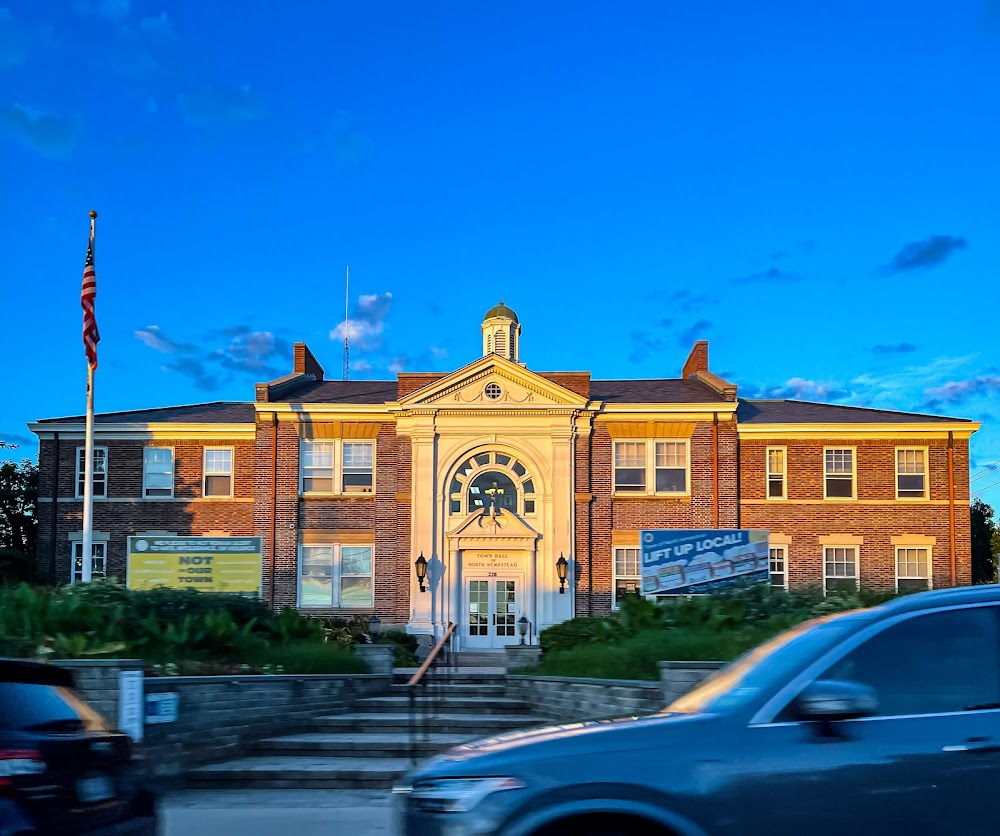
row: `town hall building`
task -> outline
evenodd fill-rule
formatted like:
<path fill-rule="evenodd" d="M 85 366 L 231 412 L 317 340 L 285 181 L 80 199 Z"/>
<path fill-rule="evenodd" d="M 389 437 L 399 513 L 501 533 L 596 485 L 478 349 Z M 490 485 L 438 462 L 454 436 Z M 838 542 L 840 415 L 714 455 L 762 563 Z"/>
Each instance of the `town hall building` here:
<path fill-rule="evenodd" d="M 980 425 L 969 420 L 799 401 L 740 399 L 737 386 L 709 371 L 708 342 L 696 342 L 677 378 L 596 380 L 587 371 L 536 371 L 520 353 L 521 323 L 502 301 L 483 317 L 481 357 L 450 373 L 399 373 L 394 380 L 331 380 L 304 343 L 295 344 L 293 372 L 257 387 L 253 402 L 215 402 L 95 416 L 93 572 L 125 579 L 130 543 L 191 535 L 259 541 L 262 597 L 271 604 L 323 615 L 371 615 L 419 634 L 438 634 L 453 621 L 461 649 L 492 649 L 520 641 L 518 622 L 525 618 L 531 633 L 575 616 L 608 614 L 625 596 L 641 594 L 640 531 L 652 529 L 766 529 L 771 582 L 782 587 L 921 589 L 970 583 L 969 439 Z M 41 419 L 29 427 L 40 439 L 38 563 L 59 583 L 79 578 L 82 565 L 83 418 Z"/>

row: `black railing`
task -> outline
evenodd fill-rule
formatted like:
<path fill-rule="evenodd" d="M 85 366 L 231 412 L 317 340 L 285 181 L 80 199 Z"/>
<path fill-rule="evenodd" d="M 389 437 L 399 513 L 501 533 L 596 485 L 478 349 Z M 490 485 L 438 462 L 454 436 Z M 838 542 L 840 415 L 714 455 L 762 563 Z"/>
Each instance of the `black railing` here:
<path fill-rule="evenodd" d="M 425 750 L 429 741 L 431 719 L 437 715 L 444 683 L 442 672 L 449 667 L 454 667 L 454 655 L 449 648 L 456 626 L 450 622 L 445 632 L 407 684 L 409 701 L 410 727 L 410 751 L 412 764 L 416 764 L 420 754 L 420 741 L 423 740 Z"/>

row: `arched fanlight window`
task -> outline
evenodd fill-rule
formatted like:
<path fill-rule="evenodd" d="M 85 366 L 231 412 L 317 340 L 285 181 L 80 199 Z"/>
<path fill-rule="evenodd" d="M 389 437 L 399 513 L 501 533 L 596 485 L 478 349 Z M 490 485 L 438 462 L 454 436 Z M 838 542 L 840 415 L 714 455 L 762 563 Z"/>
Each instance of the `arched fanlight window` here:
<path fill-rule="evenodd" d="M 453 515 L 466 514 L 484 510 L 490 507 L 494 497 L 501 512 L 506 511 L 530 516 L 536 513 L 535 483 L 527 469 L 514 457 L 503 453 L 489 452 L 476 454 L 460 464 L 449 486 L 449 512 Z"/>

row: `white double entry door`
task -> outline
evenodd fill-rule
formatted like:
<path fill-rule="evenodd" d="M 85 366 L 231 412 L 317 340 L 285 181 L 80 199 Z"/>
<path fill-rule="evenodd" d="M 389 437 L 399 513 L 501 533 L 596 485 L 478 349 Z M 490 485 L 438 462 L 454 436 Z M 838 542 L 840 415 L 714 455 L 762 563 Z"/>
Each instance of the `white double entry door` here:
<path fill-rule="evenodd" d="M 467 649 L 498 649 L 507 645 L 519 643 L 518 621 L 523 613 L 524 592 L 522 576 L 493 572 L 484 574 L 464 577 L 463 647 Z"/>

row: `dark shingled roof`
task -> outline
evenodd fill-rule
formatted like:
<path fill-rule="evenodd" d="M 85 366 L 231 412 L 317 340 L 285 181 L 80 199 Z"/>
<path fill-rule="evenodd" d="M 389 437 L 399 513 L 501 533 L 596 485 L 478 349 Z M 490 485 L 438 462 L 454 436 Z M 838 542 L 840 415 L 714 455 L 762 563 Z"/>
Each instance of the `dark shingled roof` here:
<path fill-rule="evenodd" d="M 105 424 L 177 422 L 182 423 L 209 423 L 232 424 L 242 423 L 253 424 L 255 420 L 255 410 L 252 402 L 211 402 L 200 404 L 96 414 L 94 423 Z M 63 423 L 77 424 L 85 422 L 85 415 L 61 418 L 41 419 L 38 423 Z"/>
<path fill-rule="evenodd" d="M 717 391 L 701 381 L 690 379 L 649 379 L 647 380 L 592 380 L 590 386 L 590 396 L 592 400 L 603 401 L 610 403 L 696 403 L 725 402 Z"/>
<path fill-rule="evenodd" d="M 311 381 L 287 392 L 282 392 L 276 399 L 280 402 L 363 404 L 380 404 L 397 401 L 397 381 L 375 381 L 365 380 L 341 381 Z"/>
<path fill-rule="evenodd" d="M 840 405 L 790 400 L 741 400 L 737 413 L 738 424 L 829 423 L 904 423 L 969 421 L 967 419 Z"/>

